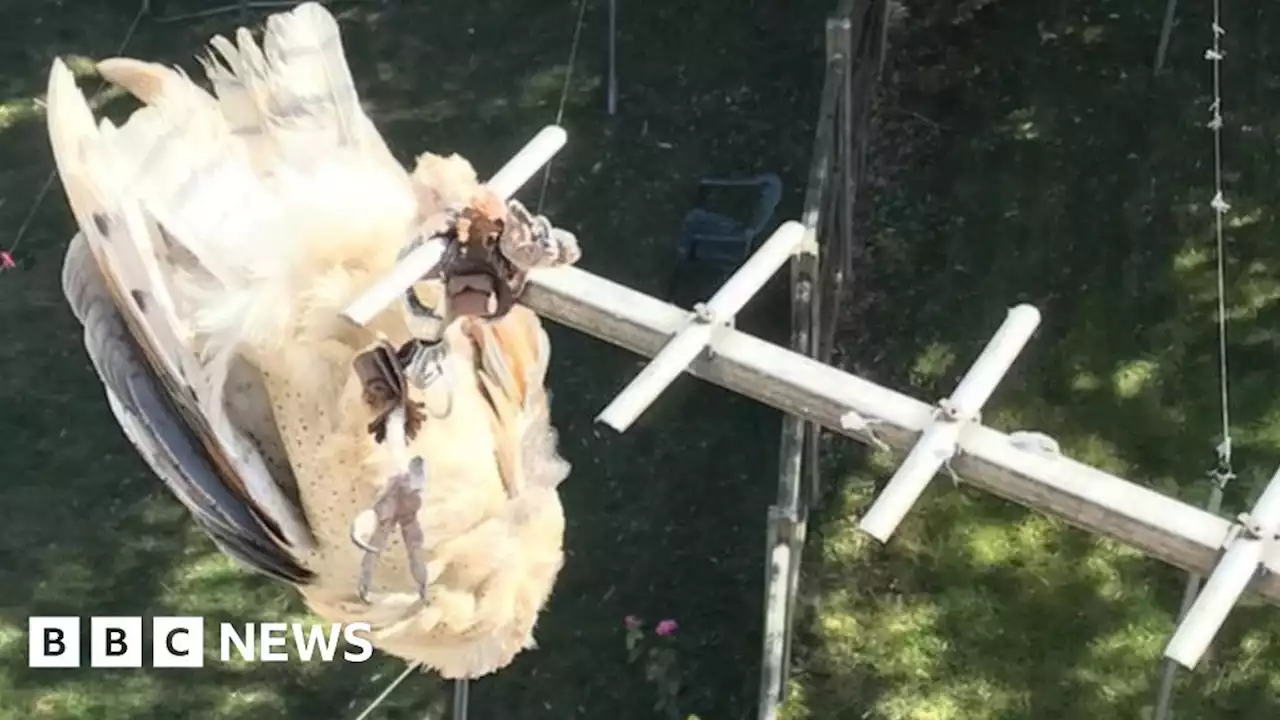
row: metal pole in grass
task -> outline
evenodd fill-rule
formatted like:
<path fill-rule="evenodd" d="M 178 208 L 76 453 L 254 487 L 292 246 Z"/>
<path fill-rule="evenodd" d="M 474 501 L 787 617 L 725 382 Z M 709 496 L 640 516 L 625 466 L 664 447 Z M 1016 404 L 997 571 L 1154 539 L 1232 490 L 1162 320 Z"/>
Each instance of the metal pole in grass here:
<path fill-rule="evenodd" d="M 1158 75 L 1162 72 L 1167 53 L 1176 14 L 1177 0 L 1168 0 L 1163 21 L 1162 28 L 1153 66 L 1153 72 Z"/>
<path fill-rule="evenodd" d="M 1162 664 L 1162 674 L 1154 720 L 1169 720 L 1172 706 L 1172 695 L 1178 667 L 1177 663 L 1170 659 L 1165 659 Z M 1198 573 L 1189 573 L 1187 580 L 1178 615 L 1178 623 L 1182 622 L 1189 612 L 1198 594 L 1203 578 Z M 1215 479 L 1206 508 L 1209 513 L 1218 514 L 1222 503 L 1224 483 Z"/>
<path fill-rule="evenodd" d="M 453 708 L 451 716 L 452 720 L 467 720 L 469 709 L 469 679 L 464 678 L 454 681 Z"/>
<path fill-rule="evenodd" d="M 617 0 L 609 0 L 608 5 L 608 76 L 607 99 L 607 111 L 610 116 L 616 115 L 618 95 L 618 85 L 616 69 L 616 46 Z"/>

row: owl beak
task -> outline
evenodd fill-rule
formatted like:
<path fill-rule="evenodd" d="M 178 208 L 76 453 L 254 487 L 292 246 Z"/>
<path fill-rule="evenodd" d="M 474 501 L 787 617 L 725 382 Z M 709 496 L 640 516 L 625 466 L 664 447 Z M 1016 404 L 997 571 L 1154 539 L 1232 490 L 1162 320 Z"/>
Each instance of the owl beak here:
<path fill-rule="evenodd" d="M 496 288 L 496 279 L 489 273 L 458 274 L 449 278 L 447 284 L 450 307 L 455 316 L 491 316 L 498 310 L 498 302 Z"/>

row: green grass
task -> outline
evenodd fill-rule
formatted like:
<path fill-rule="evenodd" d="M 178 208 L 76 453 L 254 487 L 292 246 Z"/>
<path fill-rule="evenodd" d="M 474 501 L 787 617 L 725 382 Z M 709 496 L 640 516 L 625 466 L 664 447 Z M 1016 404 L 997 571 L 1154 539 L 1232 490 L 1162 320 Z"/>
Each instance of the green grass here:
<path fill-rule="evenodd" d="M 1213 252 L 1210 231 L 1205 8 L 1183 4 L 1167 77 L 1148 76 L 1162 4 L 1114 0 L 1043 3 L 996 2 L 959 27 L 908 25 L 892 50 L 895 72 L 877 115 L 868 251 L 860 263 L 841 341 L 841 362 L 881 382 L 926 398 L 944 395 L 1014 302 L 1034 302 L 1045 314 L 1042 328 L 990 405 L 987 420 L 1002 428 L 1034 427 L 1056 435 L 1070 455 L 1199 503 L 1217 432 Z M 852 521 L 893 465 L 840 442 L 828 452 L 828 499 L 807 558 L 801 654 L 789 716 L 818 719 L 1146 718 L 1154 696 L 1155 662 L 1171 629 L 1183 578 L 1170 568 L 1007 503 L 940 481 L 886 549 L 855 534 Z M 364 665 L 211 665 L 199 671 L 36 671 L 25 668 L 25 619 L 32 614 L 204 614 L 216 620 L 285 618 L 303 612 L 290 590 L 231 569 L 149 474 L 114 425 L 57 284 L 60 260 L 73 225 L 55 186 L 18 253 L 24 269 L 0 276 L 0 719 L 351 718 L 401 667 L 382 656 Z M 653 692 L 625 658 L 622 616 L 678 617 L 688 708 L 707 720 L 751 717 L 758 671 L 764 512 L 773 495 L 778 413 L 684 378 L 624 437 L 596 430 L 590 420 L 640 367 L 639 358 L 573 332 L 553 328 L 555 413 L 574 474 L 564 488 L 570 559 L 537 633 L 541 647 L 473 688 L 473 718 L 649 718 Z M 572 141 L 556 164 L 546 211 L 584 240 L 586 268 L 655 294 L 666 285 L 677 227 L 698 175 L 778 171 L 789 185 L 783 215 L 797 213 L 817 102 L 825 1 L 757 2 L 621 4 L 621 116 L 603 114 L 604 7 L 591 4 L 565 119 Z M 341 6 L 348 56 L 374 117 L 403 159 L 423 149 L 464 152 L 485 173 L 553 117 L 576 10 L 568 1 L 434 2 Z M 1280 62 L 1266 44 L 1280 29 L 1275 10 L 1227 8 L 1228 195 L 1232 201 L 1230 323 L 1238 481 L 1227 493 L 1230 510 L 1245 508 L 1280 457 L 1280 412 L 1271 383 L 1279 286 L 1274 245 Z M 128 0 L 59 4 L 0 0 L 9 27 L 22 30 L 0 50 L 0 227 L 17 228 L 50 166 L 38 98 L 54 54 L 100 57 L 113 52 L 137 8 Z M 1234 613 L 1208 666 L 1179 685 L 1179 720 L 1277 716 L 1278 612 L 1251 605 Z M 210 34 L 229 30 L 235 17 L 210 23 L 141 27 L 127 54 L 184 64 Z M 384 718 L 441 717 L 448 690 L 429 678 L 414 678 L 389 700 Z M 773 292 L 742 325 L 776 338 L 783 301 Z M 113 99 L 105 109 L 118 117 L 129 105 Z"/>
<path fill-rule="evenodd" d="M 883 383 L 932 399 L 947 393 L 1013 304 L 1030 301 L 1042 310 L 1045 322 L 986 411 L 986 421 L 1003 429 L 1035 428 L 1057 436 L 1068 455 L 1201 505 L 1219 434 L 1215 262 L 1212 228 L 1212 137 L 1208 130 L 1211 69 L 1201 56 L 1210 42 L 1208 3 L 1182 4 L 1166 75 L 1154 80 L 1150 71 L 1164 3 L 1101 1 L 1057 4 L 995 2 L 958 27 L 908 24 L 893 49 L 897 79 L 878 109 L 875 208 L 866 220 L 870 235 L 842 348 L 848 364 Z M 790 717 L 844 719 L 1150 718 L 1160 654 L 1173 628 L 1184 576 L 1165 565 L 1057 522 L 940 479 L 887 548 L 857 534 L 854 521 L 894 466 L 883 456 L 863 465 L 843 444 L 830 459 L 832 495 L 823 513 L 806 587 L 809 633 Z M 1280 59 L 1268 45 L 1280 27 L 1275 7 L 1228 5 L 1225 74 L 1227 195 L 1233 206 L 1227 264 L 1233 423 L 1239 480 L 1227 490 L 1226 510 L 1246 510 L 1280 458 L 1279 395 L 1274 391 L 1280 228 L 1271 205 L 1280 187 L 1274 144 L 1280 133 Z M 1265 718 L 1279 712 L 1280 618 L 1276 608 L 1253 603 L 1233 613 L 1206 665 L 1178 682 L 1177 718 Z"/>

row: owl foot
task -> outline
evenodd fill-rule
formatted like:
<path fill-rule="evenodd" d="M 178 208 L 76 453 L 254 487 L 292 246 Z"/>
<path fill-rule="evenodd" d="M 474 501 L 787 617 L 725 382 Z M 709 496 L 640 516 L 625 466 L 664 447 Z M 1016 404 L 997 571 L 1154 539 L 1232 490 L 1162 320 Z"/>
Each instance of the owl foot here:
<path fill-rule="evenodd" d="M 535 268 L 556 267 L 575 264 L 581 258 L 581 252 L 576 236 L 567 231 L 554 227 L 544 215 L 532 215 L 518 200 L 510 200 L 508 204 L 508 223 L 500 241 L 503 256 L 523 271 Z"/>
<path fill-rule="evenodd" d="M 398 527 L 409 557 L 409 566 L 420 596 L 425 603 L 428 595 L 428 579 L 425 561 L 422 555 L 424 535 L 418 516 L 422 504 L 426 481 L 425 463 L 419 455 L 410 460 L 408 471 L 390 477 L 377 497 L 373 506 L 357 515 L 351 526 L 350 539 L 359 548 L 364 551 L 357 586 L 357 594 L 361 601 L 368 604 L 373 571 L 391 533 Z"/>

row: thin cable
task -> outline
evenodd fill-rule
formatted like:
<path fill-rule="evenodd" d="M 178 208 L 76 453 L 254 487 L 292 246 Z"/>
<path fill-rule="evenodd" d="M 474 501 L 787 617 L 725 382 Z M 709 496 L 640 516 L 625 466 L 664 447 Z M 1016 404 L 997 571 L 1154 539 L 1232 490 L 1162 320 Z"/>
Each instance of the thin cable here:
<path fill-rule="evenodd" d="M 48 174 L 39 190 L 35 199 L 19 228 L 6 254 L 10 256 L 19 247 L 37 212 L 51 187 L 57 173 L 56 166 Z M 115 53 L 116 57 L 122 55 L 135 33 L 141 21 L 148 9 L 148 3 L 144 0 L 141 4 L 137 13 Z M 95 101 L 107 86 L 107 82 L 104 78 L 92 95 Z"/>
<path fill-rule="evenodd" d="M 1213 0 L 1213 47 L 1205 53 L 1205 58 L 1212 62 L 1213 72 L 1213 102 L 1211 106 L 1212 117 L 1207 126 L 1213 131 L 1214 163 L 1214 184 L 1215 194 L 1210 204 L 1215 213 L 1217 275 L 1220 394 L 1222 429 L 1222 442 L 1217 449 L 1219 464 L 1216 478 L 1220 485 L 1225 485 L 1234 475 L 1231 471 L 1232 439 L 1230 433 L 1230 406 L 1226 312 L 1224 216 L 1231 206 L 1225 201 L 1223 192 L 1222 147 L 1222 130 L 1223 124 L 1221 82 L 1221 62 L 1225 54 L 1221 48 L 1221 40 L 1225 33 L 1220 22 L 1220 0 Z"/>
<path fill-rule="evenodd" d="M 1215 213 L 1215 224 L 1217 267 L 1219 362 L 1222 441 L 1216 448 L 1217 466 L 1208 474 L 1213 482 L 1207 507 L 1209 512 L 1216 515 L 1220 510 L 1225 486 L 1235 477 L 1232 465 L 1232 440 L 1230 432 L 1230 399 L 1228 375 L 1228 348 L 1227 344 L 1224 223 L 1222 218 L 1231 207 L 1225 200 L 1222 188 L 1222 154 L 1221 131 L 1223 126 L 1220 64 L 1225 54 L 1221 48 L 1221 38 L 1225 33 L 1220 22 L 1220 0 L 1213 0 L 1213 45 L 1203 56 L 1213 64 L 1213 102 L 1210 108 L 1212 117 L 1207 126 L 1213 131 L 1214 161 L 1214 196 L 1210 204 Z M 1178 666 L 1173 660 L 1166 658 L 1163 662 L 1163 667 L 1154 716 L 1155 720 L 1167 720 L 1172 714 L 1173 692 Z M 1202 578 L 1192 572 L 1188 577 L 1178 615 L 1179 624 L 1187 616 L 1199 592 Z"/>
<path fill-rule="evenodd" d="M 420 663 L 413 663 L 408 665 L 402 673 L 383 690 L 381 694 L 370 703 L 354 720 L 366 720 L 390 695 L 396 688 L 402 682 L 414 671 L 420 667 Z"/>
<path fill-rule="evenodd" d="M 569 55 L 566 66 L 563 85 L 555 120 L 555 125 L 561 125 L 566 107 L 575 63 L 583 27 L 587 0 L 578 0 L 578 13 Z M 541 214 L 549 185 L 552 166 L 554 158 L 546 164 L 543 174 L 539 196 L 535 212 Z"/>

